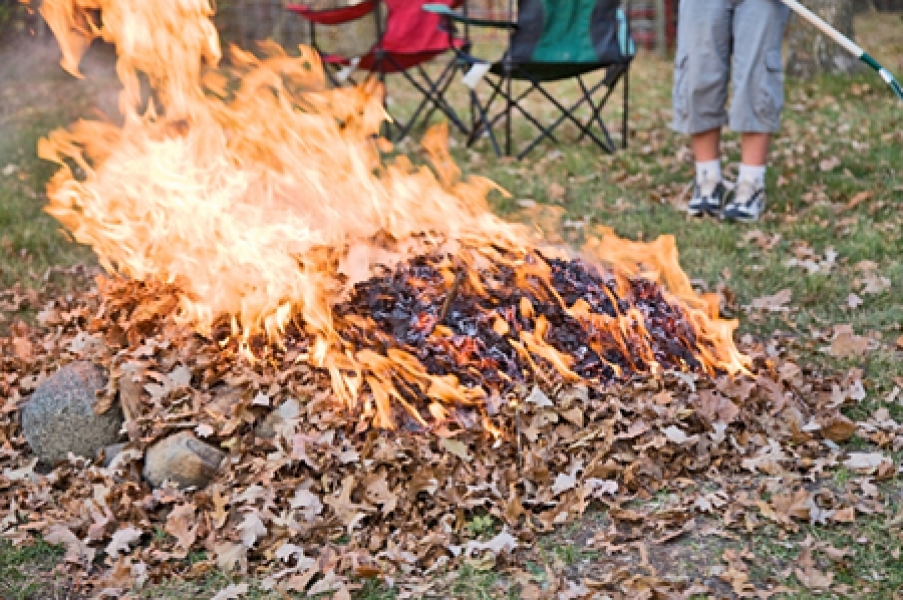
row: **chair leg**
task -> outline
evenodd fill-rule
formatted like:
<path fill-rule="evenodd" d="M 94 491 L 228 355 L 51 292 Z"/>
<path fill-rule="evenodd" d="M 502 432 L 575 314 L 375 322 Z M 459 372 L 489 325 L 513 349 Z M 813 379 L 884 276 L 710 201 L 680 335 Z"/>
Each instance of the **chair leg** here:
<path fill-rule="evenodd" d="M 629 135 L 628 124 L 629 102 L 629 74 L 631 65 L 629 62 L 624 70 L 623 95 L 622 133 L 622 148 L 625 149 L 628 147 L 628 139 Z"/>
<path fill-rule="evenodd" d="M 490 139 L 490 142 L 495 152 L 497 157 L 501 157 L 502 153 L 501 149 L 493 129 L 489 123 L 488 109 L 489 105 L 485 108 L 480 103 L 475 91 L 471 90 L 472 105 L 475 106 L 480 115 L 479 129 L 475 126 L 468 140 L 468 146 L 475 142 L 481 130 L 485 128 Z"/>
<path fill-rule="evenodd" d="M 441 111 L 462 133 L 467 134 L 469 130 L 449 102 L 445 99 L 445 95 L 453 82 L 456 71 L 454 62 L 450 62 L 445 68 L 441 74 L 434 82 L 430 78 L 425 76 L 425 79 L 430 82 L 429 93 L 429 99 L 432 105 L 423 120 L 428 122 L 432 114 L 437 110 Z"/>
<path fill-rule="evenodd" d="M 551 133 L 556 128 L 562 124 L 565 120 L 569 120 L 577 126 L 580 131 L 591 139 L 599 147 L 608 152 L 613 152 L 612 148 L 607 145 L 606 142 L 601 140 L 577 118 L 572 113 L 587 101 L 587 97 L 582 98 L 577 102 L 568 108 L 564 106 L 553 96 L 547 91 L 536 81 L 531 78 L 532 86 L 539 92 L 561 112 L 562 116 L 557 119 L 550 127 L 546 128 L 540 127 L 541 135 L 537 138 L 523 151 L 517 157 L 522 158 L 535 148 L 545 137 L 554 138 Z M 600 82 L 589 91 L 589 96 L 602 86 L 604 82 Z M 525 114 L 525 110 L 519 109 Z"/>
<path fill-rule="evenodd" d="M 400 73 L 424 98 L 417 107 L 405 126 L 401 129 L 394 140 L 399 141 L 409 134 L 418 121 L 421 120 L 421 112 L 428 110 L 422 120 L 426 122 L 435 110 L 439 110 L 446 115 L 455 126 L 464 133 L 468 133 L 468 128 L 462 122 L 450 104 L 444 99 L 444 95 L 453 80 L 455 63 L 448 64 L 438 78 L 433 80 L 421 65 L 417 66 L 421 79 L 426 82 L 426 85 L 406 71 L 399 68 Z"/>
<path fill-rule="evenodd" d="M 586 100 L 590 105 L 592 110 L 592 114 L 586 125 L 586 130 L 582 130 L 580 135 L 577 141 L 582 141 L 586 134 L 591 129 L 594 122 L 598 123 L 600 129 L 605 137 L 608 146 L 603 149 L 610 153 L 615 153 L 617 148 L 612 138 L 604 121 L 601 117 L 601 111 L 607 103 L 617 85 L 620 74 L 616 74 L 614 78 L 610 79 L 606 76 L 603 80 L 591 89 L 586 88 L 581 77 L 577 77 Z M 594 103 L 592 99 L 593 94 L 602 86 L 606 86 L 607 90 L 605 94 L 598 104 Z"/>
<path fill-rule="evenodd" d="M 512 126 L 511 115 L 513 103 L 511 91 L 512 91 L 512 78 L 506 69 L 506 99 L 505 122 L 506 148 L 506 156 L 511 156 L 512 152 Z"/>
<path fill-rule="evenodd" d="M 484 129 L 491 134 L 494 121 L 490 121 L 486 115 L 491 114 L 491 109 L 496 100 L 500 95 L 503 96 L 500 85 L 490 80 L 490 84 L 492 85 L 493 91 L 485 105 L 479 102 L 479 97 L 473 89 L 470 92 L 471 99 L 474 105 L 478 110 L 480 117 L 479 121 L 474 125 L 468 138 L 468 146 L 472 145 L 477 140 Z M 504 115 L 504 111 L 502 111 L 502 116 Z"/>
<path fill-rule="evenodd" d="M 593 112 L 591 117 L 587 122 L 587 129 L 591 128 L 593 122 L 598 123 L 599 127 L 603 133 L 608 145 L 605 150 L 610 153 L 614 153 L 617 147 L 612 139 L 607 127 L 601 116 L 601 112 L 607 104 L 608 100 L 612 95 L 623 72 L 619 71 L 613 77 L 607 76 L 591 90 L 584 90 L 588 101 L 593 108 Z M 591 97 L 603 84 L 607 89 L 605 95 L 597 104 L 592 102 Z M 582 131 L 578 141 L 582 141 L 586 133 Z M 581 87 L 583 88 L 583 84 L 581 79 Z"/>

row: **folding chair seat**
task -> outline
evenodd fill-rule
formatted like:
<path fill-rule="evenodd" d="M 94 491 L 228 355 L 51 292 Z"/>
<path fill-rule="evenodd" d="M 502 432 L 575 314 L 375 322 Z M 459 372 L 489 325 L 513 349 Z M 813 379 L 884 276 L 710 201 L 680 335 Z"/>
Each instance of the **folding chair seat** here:
<path fill-rule="evenodd" d="M 459 59 L 468 71 L 463 82 L 468 86 L 475 115 L 468 141 L 469 146 L 485 135 L 499 156 L 503 153 L 494 127 L 504 121 L 504 155 L 512 155 L 512 113 L 518 111 L 538 132 L 537 137 L 527 142 L 517 155 L 521 159 L 546 139 L 559 143 L 554 133 L 563 123 L 573 123 L 580 133 L 580 139 L 587 137 L 605 151 L 615 153 L 616 147 L 601 114 L 618 84 L 622 83 L 623 98 L 621 131 L 622 145 L 626 147 L 628 137 L 629 87 L 629 69 L 636 49 L 630 35 L 629 24 L 618 0 L 518 0 L 509 0 L 508 19 L 500 20 L 470 18 L 447 5 L 429 4 L 424 6 L 425 11 L 440 15 L 450 23 L 463 23 L 473 27 L 488 27 L 509 32 L 507 46 L 501 60 L 491 61 L 475 57 L 465 48 L 456 49 Z M 545 123 L 525 107 L 525 99 L 537 93 L 556 109 L 557 118 L 550 123 Z M 579 87 L 579 99 L 568 104 L 546 88 L 548 83 L 574 79 Z M 482 100 L 476 90 L 484 80 L 488 86 L 488 98 Z M 587 82 L 587 75 L 604 70 L 606 75 L 594 83 Z M 512 84 L 516 81 L 526 82 L 526 90 L 516 91 Z M 590 114 L 583 118 L 577 113 L 583 109 Z"/>
<path fill-rule="evenodd" d="M 453 50 L 467 50 L 467 38 L 442 30 L 440 16 L 422 11 L 423 2 L 415 0 L 365 0 L 356 4 L 332 1 L 325 6 L 322 1 L 317 5 L 288 5 L 288 9 L 304 17 L 310 24 L 311 44 L 322 56 L 331 83 L 336 86 L 356 84 L 353 73 L 365 72 L 368 79 L 377 78 L 382 84 L 383 93 L 389 94 L 386 75 L 399 74 L 420 94 L 420 100 L 408 116 L 403 119 L 395 108 L 385 107 L 392 118 L 391 126 L 396 131 L 388 136 L 397 141 L 405 137 L 419 121 L 427 122 L 436 110 L 441 111 L 461 132 L 468 133 L 469 129 L 444 97 L 459 66 Z M 317 34 L 319 28 L 347 27 L 338 51 L 332 50 L 320 41 L 325 37 Z M 425 67 L 446 55 L 448 60 L 432 73 Z M 464 0 L 443 0 L 442 5 L 449 9 L 461 7 Z M 361 34 L 361 24 L 367 24 L 371 31 Z M 347 28 L 358 24 L 357 30 Z"/>

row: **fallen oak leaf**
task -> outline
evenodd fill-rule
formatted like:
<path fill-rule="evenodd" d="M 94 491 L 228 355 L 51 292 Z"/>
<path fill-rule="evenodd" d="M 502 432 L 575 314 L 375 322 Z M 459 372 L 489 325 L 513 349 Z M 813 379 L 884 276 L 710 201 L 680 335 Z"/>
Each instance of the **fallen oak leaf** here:
<path fill-rule="evenodd" d="M 240 537 L 244 545 L 249 548 L 253 547 L 258 539 L 266 535 L 267 530 L 261 519 L 258 511 L 252 509 L 247 512 L 242 522 L 235 527 L 240 533 Z"/>
<path fill-rule="evenodd" d="M 66 562 L 83 565 L 87 565 L 93 562 L 96 551 L 88 546 L 83 542 L 67 527 L 61 524 L 57 524 L 50 527 L 43 539 L 48 543 L 54 545 L 64 545 L 66 552 L 64 559 Z"/>
<path fill-rule="evenodd" d="M 530 394 L 526 399 L 525 402 L 532 403 L 539 407 L 550 407 L 554 405 L 545 393 L 537 386 L 534 387 Z"/>
<path fill-rule="evenodd" d="M 875 471 L 885 463 L 890 461 L 882 454 L 878 453 L 851 452 L 846 460 L 843 464 L 849 469 L 862 472 L 871 473 Z"/>
<path fill-rule="evenodd" d="M 870 272 L 865 276 L 864 285 L 861 291 L 866 294 L 873 295 L 880 295 L 891 287 L 891 280 L 874 272 Z"/>
<path fill-rule="evenodd" d="M 465 557 L 470 557 L 475 552 L 481 553 L 487 551 L 491 552 L 494 556 L 504 552 L 509 552 L 518 547 L 518 543 L 515 537 L 508 532 L 506 525 L 501 532 L 489 541 L 484 542 L 472 540 L 463 546 L 449 546 L 449 549 L 455 557 L 460 556 L 463 551 Z"/>
<path fill-rule="evenodd" d="M 855 508 L 851 506 L 845 508 L 837 510 L 831 515 L 831 519 L 835 522 L 842 523 L 851 523 L 855 522 Z"/>
<path fill-rule="evenodd" d="M 670 441 L 678 445 L 681 445 L 689 443 L 694 443 L 700 439 L 698 435 L 689 436 L 682 430 L 674 425 L 668 427 L 661 430 Z"/>
<path fill-rule="evenodd" d="M 241 543 L 226 542 L 213 545 L 216 556 L 216 563 L 219 569 L 226 572 L 230 572 L 235 570 L 236 565 L 240 566 L 242 572 L 247 571 L 247 546 Z"/>
<path fill-rule="evenodd" d="M 842 163 L 839 157 L 834 155 L 820 161 L 819 166 L 820 170 L 824 172 L 828 172 L 832 171 L 838 167 Z"/>
<path fill-rule="evenodd" d="M 250 587 L 245 583 L 240 583 L 238 584 L 231 584 L 216 594 L 211 600 L 234 600 L 240 598 L 248 593 Z"/>
<path fill-rule="evenodd" d="M 828 422 L 822 424 L 821 429 L 823 436 L 835 442 L 842 442 L 851 438 L 855 432 L 857 428 L 856 424 L 846 417 L 840 414 L 836 414 L 830 418 Z"/>
<path fill-rule="evenodd" d="M 854 195 L 850 201 L 845 205 L 842 211 L 848 211 L 853 209 L 857 206 L 869 200 L 875 196 L 875 192 L 871 190 L 866 190 L 858 193 Z"/>
<path fill-rule="evenodd" d="M 784 289 L 771 296 L 764 296 L 751 301 L 750 308 L 754 310 L 766 310 L 772 312 L 779 312 L 790 311 L 786 305 L 792 300 L 792 291 L 789 289 Z"/>
<path fill-rule="evenodd" d="M 834 573 L 830 572 L 824 573 L 812 567 L 804 571 L 799 568 L 795 569 L 794 573 L 801 584 L 810 589 L 821 590 L 825 590 L 829 589 L 833 581 Z"/>
<path fill-rule="evenodd" d="M 199 526 L 196 522 L 195 514 L 197 508 L 192 504 L 184 504 L 174 508 L 168 516 L 164 529 L 166 532 L 176 538 L 178 548 L 187 553 L 196 540 L 196 534 Z M 195 527 L 190 527 L 193 523 Z"/>
<path fill-rule="evenodd" d="M 454 455 L 457 456 L 463 460 L 468 462 L 473 459 L 469 452 L 466 444 L 458 440 L 450 438 L 441 438 L 441 444 L 445 450 Z"/>
<path fill-rule="evenodd" d="M 834 337 L 829 348 L 829 352 L 832 356 L 840 358 L 855 356 L 860 356 L 868 350 L 870 345 L 870 341 L 867 337 L 856 335 L 850 325 L 846 324 L 841 324 L 834 327 Z"/>
<path fill-rule="evenodd" d="M 121 551 L 127 554 L 130 550 L 130 546 L 138 541 L 142 535 L 142 531 L 132 526 L 128 526 L 115 532 L 105 550 L 106 554 L 115 560 Z"/>
<path fill-rule="evenodd" d="M 554 482 L 552 488 L 552 492 L 553 496 L 557 496 L 569 490 L 573 489 L 576 485 L 576 477 L 571 474 L 559 473 Z"/>

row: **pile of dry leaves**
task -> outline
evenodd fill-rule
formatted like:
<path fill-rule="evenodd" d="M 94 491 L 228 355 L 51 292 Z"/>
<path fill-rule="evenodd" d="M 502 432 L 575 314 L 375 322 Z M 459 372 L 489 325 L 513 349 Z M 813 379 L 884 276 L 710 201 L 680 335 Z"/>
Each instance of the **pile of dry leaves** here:
<path fill-rule="evenodd" d="M 169 289 L 131 282 L 99 279 L 99 292 L 43 300 L 36 328 L 17 324 L 0 343 L 0 533 L 17 544 L 36 536 L 66 546 L 66 563 L 82 585 L 117 596 L 141 584 L 173 577 L 199 578 L 214 569 L 247 573 L 282 591 L 332 592 L 345 598 L 363 578 L 380 577 L 399 586 L 401 597 L 422 597 L 445 568 L 457 561 L 508 568 L 518 586 L 519 560 L 540 536 L 580 517 L 595 503 L 606 506 L 613 524 L 585 543 L 615 553 L 619 544 L 662 544 L 687 532 L 701 513 L 717 514 L 737 524 L 743 510 L 746 528 L 767 520 L 792 529 L 796 521 L 850 520 L 856 511 L 878 510 L 867 499 L 815 494 L 806 485 L 843 459 L 834 442 L 849 438 L 858 427 L 838 413 L 838 407 L 854 398 L 861 383 L 816 376 L 776 356 L 773 349 L 746 339 L 742 348 L 753 360 L 755 375 L 732 380 L 677 373 L 639 379 L 590 395 L 584 385 L 526 385 L 515 390 L 520 402 L 504 402 L 495 421 L 503 433 L 498 438 L 483 429 L 410 433 L 377 430 L 345 412 L 331 395 L 328 379 L 304 363 L 302 346 L 274 348 L 256 363 L 159 315 L 171 313 L 177 299 Z M 17 424 L 17 411 L 42 379 L 75 359 L 94 361 L 108 370 L 109 385 L 97 403 L 100 411 L 118 401 L 127 417 L 128 447 L 106 468 L 78 458 L 40 473 Z M 153 489 L 141 479 L 142 450 L 163 435 L 185 429 L 229 452 L 219 477 L 204 490 Z M 602 592 L 619 597 L 680 597 L 706 589 L 699 581 L 662 581 L 640 565 L 552 586 L 560 598 L 590 598 Z M 800 484 L 796 492 L 763 500 L 761 483 L 721 485 L 754 474 Z M 654 514 L 638 510 L 636 502 L 666 489 L 682 498 L 675 509 Z M 845 459 L 879 478 L 893 475 L 894 465 L 865 454 Z M 740 570 L 725 569 L 720 578 L 739 594 L 759 594 Z M 876 424 L 869 433 L 885 435 L 884 445 L 900 443 L 899 433 Z M 477 516 L 495 525 L 478 532 L 467 525 Z"/>

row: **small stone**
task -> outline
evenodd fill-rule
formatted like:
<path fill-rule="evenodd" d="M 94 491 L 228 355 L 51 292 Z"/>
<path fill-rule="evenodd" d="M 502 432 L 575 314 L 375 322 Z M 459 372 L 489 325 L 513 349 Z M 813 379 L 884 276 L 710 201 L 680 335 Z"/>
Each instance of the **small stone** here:
<path fill-rule="evenodd" d="M 106 387 L 106 377 L 99 367 L 90 362 L 80 361 L 66 365 L 40 384 L 21 410 L 21 426 L 29 446 L 43 464 L 52 464 L 66 459 L 70 452 L 77 456 L 93 459 L 101 449 L 116 442 L 124 420 L 119 406 L 115 405 L 103 414 L 95 413 L 96 392 Z"/>
<path fill-rule="evenodd" d="M 182 431 L 157 442 L 147 450 L 145 455 L 144 478 L 155 487 L 161 487 L 165 481 L 169 481 L 181 488 L 191 487 L 203 488 L 213 479 L 226 454 L 214 446 L 198 440 L 191 431 Z"/>
<path fill-rule="evenodd" d="M 103 450 L 103 458 L 102 463 L 104 468 L 110 467 L 115 457 L 119 455 L 126 446 L 127 442 L 122 442 L 106 446 Z"/>

